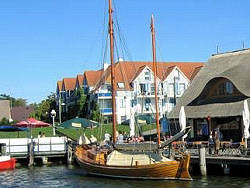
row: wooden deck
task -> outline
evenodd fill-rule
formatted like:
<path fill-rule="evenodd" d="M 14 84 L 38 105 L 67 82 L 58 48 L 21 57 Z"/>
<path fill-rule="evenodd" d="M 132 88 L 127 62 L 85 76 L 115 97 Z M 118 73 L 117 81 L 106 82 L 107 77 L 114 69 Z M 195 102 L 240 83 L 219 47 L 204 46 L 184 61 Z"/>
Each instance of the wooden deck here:
<path fill-rule="evenodd" d="M 6 154 L 16 158 L 28 158 L 31 148 L 34 156 L 34 158 L 38 158 L 46 156 L 47 157 L 54 157 L 65 156 L 67 152 L 67 141 L 66 137 L 47 137 L 43 138 L 37 138 L 33 139 L 25 138 L 16 138 L 4 139 L 0 139 L 0 144 L 4 144 L 6 146 L 5 148 L 5 152 Z M 31 143 L 33 145 L 30 147 Z"/>

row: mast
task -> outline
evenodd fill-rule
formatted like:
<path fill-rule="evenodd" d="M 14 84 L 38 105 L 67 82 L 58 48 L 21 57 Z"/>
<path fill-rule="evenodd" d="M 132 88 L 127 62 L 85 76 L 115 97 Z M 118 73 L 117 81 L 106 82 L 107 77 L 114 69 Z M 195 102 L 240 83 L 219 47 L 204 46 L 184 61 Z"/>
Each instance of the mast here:
<path fill-rule="evenodd" d="M 157 137 L 158 135 L 157 142 L 159 148 L 160 144 L 160 132 L 159 117 L 158 106 L 158 102 L 157 85 L 157 80 L 156 78 L 157 74 L 156 57 L 155 40 L 155 33 L 154 22 L 154 18 L 152 14 L 151 19 L 151 25 L 152 41 L 152 47 L 153 63 L 154 80 L 155 99 L 156 116 L 156 117 Z"/>
<path fill-rule="evenodd" d="M 112 11 L 113 13 L 112 6 L 112 0 L 109 0 L 109 28 L 110 48 L 110 52 L 111 70 L 111 81 L 112 99 L 112 116 L 113 134 L 113 143 L 116 143 L 116 109 L 115 93 L 116 93 L 115 89 L 115 85 L 114 66 L 114 35 L 113 26 Z"/>

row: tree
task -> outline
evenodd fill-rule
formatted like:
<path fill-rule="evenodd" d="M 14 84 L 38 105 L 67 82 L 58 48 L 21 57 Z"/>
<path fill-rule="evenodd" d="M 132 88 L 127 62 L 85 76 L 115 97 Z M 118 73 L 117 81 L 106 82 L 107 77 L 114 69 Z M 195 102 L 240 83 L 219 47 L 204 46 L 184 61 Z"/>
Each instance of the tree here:
<path fill-rule="evenodd" d="M 1 122 L 0 120 L 0 125 L 7 125 L 11 124 L 8 119 L 4 117 L 5 118 L 2 118 Z"/>
<path fill-rule="evenodd" d="M 97 101 L 92 101 L 91 107 L 92 105 L 91 114 L 91 119 L 95 121 L 99 122 L 101 113 L 100 112 L 99 107 Z"/>
<path fill-rule="evenodd" d="M 51 93 L 46 99 L 41 101 L 41 103 L 37 104 L 33 104 L 35 108 L 34 112 L 30 114 L 30 117 L 33 117 L 39 120 L 45 121 L 46 122 L 50 122 L 51 120 L 50 115 L 50 111 L 51 113 L 52 109 L 56 109 L 56 105 L 55 94 L 53 93 Z"/>
<path fill-rule="evenodd" d="M 68 108 L 67 119 L 71 119 L 77 117 L 85 117 L 84 111 L 86 107 L 85 108 L 86 102 L 86 98 L 87 98 L 82 88 L 81 88 L 77 90 L 76 90 L 74 95 L 75 101 L 74 100 L 73 104 L 69 105 Z"/>

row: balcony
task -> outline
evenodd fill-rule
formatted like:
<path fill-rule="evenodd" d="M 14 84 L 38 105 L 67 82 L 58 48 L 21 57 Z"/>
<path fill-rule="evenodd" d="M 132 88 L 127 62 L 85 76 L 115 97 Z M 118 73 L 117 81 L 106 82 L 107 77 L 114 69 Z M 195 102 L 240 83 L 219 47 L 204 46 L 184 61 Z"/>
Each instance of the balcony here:
<path fill-rule="evenodd" d="M 154 98 L 155 96 L 155 92 L 138 92 L 137 95 L 137 97 L 142 98 L 148 97 L 149 98 Z M 159 91 L 157 94 L 158 94 L 158 97 L 162 95 Z"/>
<path fill-rule="evenodd" d="M 111 98 L 112 97 L 111 93 L 97 93 L 97 97 L 100 98 Z"/>
<path fill-rule="evenodd" d="M 103 108 L 99 110 L 101 111 L 101 113 L 105 115 L 110 114 L 112 114 L 112 108 Z"/>

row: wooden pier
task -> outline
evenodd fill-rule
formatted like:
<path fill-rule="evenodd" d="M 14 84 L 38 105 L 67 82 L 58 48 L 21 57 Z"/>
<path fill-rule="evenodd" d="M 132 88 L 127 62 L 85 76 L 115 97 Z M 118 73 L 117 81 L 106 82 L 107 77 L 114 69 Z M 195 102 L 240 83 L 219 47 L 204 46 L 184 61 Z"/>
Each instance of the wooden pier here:
<path fill-rule="evenodd" d="M 9 155 L 16 158 L 17 159 L 28 159 L 29 161 L 29 165 L 33 165 L 34 161 L 34 159 L 39 158 L 41 158 L 45 164 L 48 159 L 48 158 L 61 157 L 65 157 L 68 151 L 68 139 L 65 137 L 47 137 L 43 138 L 18 138 L 0 139 L 0 144 L 5 146 L 5 154 Z"/>

